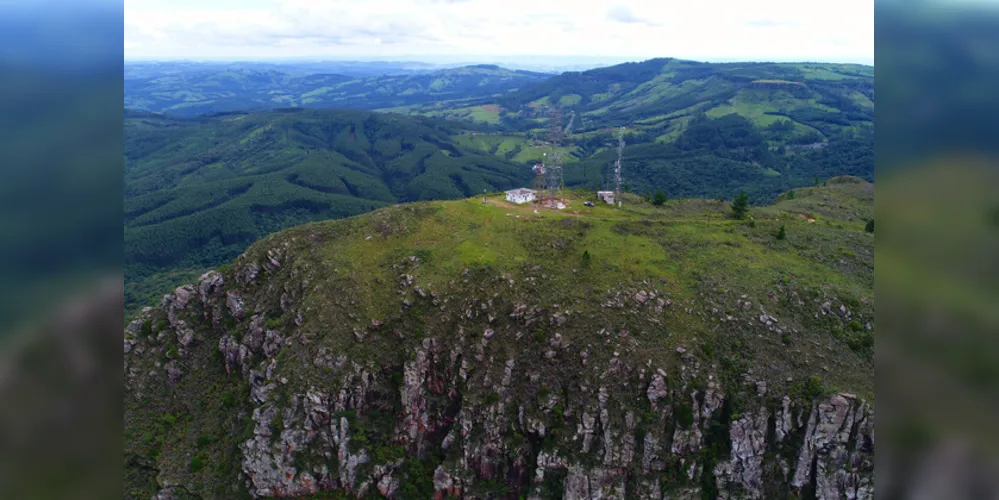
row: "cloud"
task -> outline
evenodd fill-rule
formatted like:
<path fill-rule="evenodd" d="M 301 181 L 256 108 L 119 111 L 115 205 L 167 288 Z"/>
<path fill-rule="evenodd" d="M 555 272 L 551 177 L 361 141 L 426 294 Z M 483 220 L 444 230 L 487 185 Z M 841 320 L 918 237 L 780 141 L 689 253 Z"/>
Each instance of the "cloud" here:
<path fill-rule="evenodd" d="M 789 25 L 787 23 L 770 19 L 758 19 L 754 20 L 750 20 L 745 22 L 746 25 L 755 28 L 761 28 L 763 29 L 781 27 Z"/>
<path fill-rule="evenodd" d="M 870 60 L 873 53 L 873 15 L 870 0 L 840 0 L 836 7 L 816 16 L 814 9 L 796 0 L 767 0 L 762 3 L 720 0 L 649 2 L 642 0 L 589 0 L 586 8 L 579 8 L 578 0 L 504 0 L 500 9 L 493 0 L 228 0 L 172 2 L 168 0 L 125 0 L 125 37 L 126 58 L 201 57 L 226 58 L 435 55 L 525 55 L 623 57 L 635 60 L 666 56 L 702 60 L 722 59 L 781 60 L 795 59 L 826 60 Z"/>
<path fill-rule="evenodd" d="M 624 5 L 616 5 L 607 10 L 607 19 L 613 21 L 624 23 L 646 24 L 653 26 L 657 24 L 645 19 L 640 18 L 628 7 Z"/>

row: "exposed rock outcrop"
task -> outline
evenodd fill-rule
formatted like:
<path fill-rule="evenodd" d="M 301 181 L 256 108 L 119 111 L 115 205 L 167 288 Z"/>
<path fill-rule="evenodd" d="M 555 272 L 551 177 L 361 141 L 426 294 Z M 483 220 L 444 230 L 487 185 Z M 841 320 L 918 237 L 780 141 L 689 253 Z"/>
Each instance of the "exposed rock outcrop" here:
<path fill-rule="evenodd" d="M 239 443 L 240 468 L 250 494 L 256 497 L 299 496 L 337 489 L 359 498 L 369 493 L 388 498 L 408 498 L 417 487 L 432 491 L 435 498 L 484 498 L 496 491 L 515 492 L 529 498 L 604 499 L 698 498 L 708 486 L 721 498 L 761 499 L 808 491 L 820 499 L 873 498 L 873 411 L 865 402 L 845 393 L 810 402 L 775 392 L 763 381 L 722 378 L 716 366 L 703 364 L 685 349 L 668 349 L 680 361 L 672 366 L 641 360 L 633 354 L 635 330 L 600 330 L 605 349 L 579 341 L 563 327 L 573 316 L 567 306 L 551 312 L 522 303 L 510 304 L 501 317 L 491 299 L 454 307 L 464 322 L 487 310 L 476 326 L 411 331 L 385 320 L 357 319 L 366 342 L 392 342 L 401 355 L 397 364 L 353 356 L 349 349 L 320 346 L 303 348 L 323 333 L 296 325 L 277 329 L 267 320 L 285 314 L 282 326 L 301 313 L 292 293 L 276 286 L 270 305 L 241 289 L 228 289 L 221 273 L 204 273 L 198 286 L 183 286 L 164 298 L 161 310 L 180 352 L 164 364 L 143 352 L 164 350 L 156 345 L 158 331 L 143 337 L 152 313 L 127 327 L 125 345 L 128 386 L 135 398 L 142 399 L 141 385 L 158 379 L 174 387 L 195 376 L 196 363 L 220 363 L 231 380 L 244 380 L 248 387 L 246 409 L 252 432 Z M 248 264 L 236 271 L 236 283 L 265 288 L 272 273 L 292 272 L 280 254 L 268 253 L 263 267 Z M 655 292 L 641 291 L 608 299 L 604 307 L 649 306 L 662 299 Z M 222 359 L 191 359 L 201 339 Z M 418 304 L 446 303 L 427 288 L 422 297 L 404 296 Z M 524 334 L 521 330 L 534 321 L 555 331 L 545 335 Z M 195 332 L 211 331 L 215 336 L 198 339 Z M 171 499 L 173 490 L 163 487 L 159 495 Z M 403 290 L 418 286 L 407 276 Z M 518 348 L 517 342 L 536 342 L 533 347 Z"/>

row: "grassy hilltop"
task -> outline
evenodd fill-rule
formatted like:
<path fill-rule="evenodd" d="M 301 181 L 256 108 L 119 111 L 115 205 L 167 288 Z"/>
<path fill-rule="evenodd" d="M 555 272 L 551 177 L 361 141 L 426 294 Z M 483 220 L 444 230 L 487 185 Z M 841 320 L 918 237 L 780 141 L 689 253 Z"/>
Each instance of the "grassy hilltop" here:
<path fill-rule="evenodd" d="M 141 498 L 155 493 L 157 481 L 183 485 L 183 492 L 204 496 L 240 497 L 246 494 L 239 464 L 257 463 L 249 442 L 275 452 L 276 481 L 288 485 L 304 471 L 330 471 L 340 482 L 351 454 L 366 453 L 371 461 L 357 468 L 357 475 L 379 470 L 385 463 L 402 479 L 402 498 L 428 498 L 436 465 L 460 468 L 461 454 L 453 449 L 420 448 L 420 459 L 405 460 L 409 441 L 402 428 L 414 404 L 427 405 L 433 423 L 425 438 L 441 441 L 448 429 L 436 432 L 436 425 L 457 427 L 455 414 L 487 419 L 458 439 L 471 451 L 481 439 L 508 447 L 495 469 L 461 469 L 476 477 L 465 494 L 481 497 L 522 494 L 532 488 L 533 462 L 552 449 L 586 465 L 602 460 L 579 452 L 574 438 L 581 412 L 594 412 L 596 386 L 607 387 L 613 403 L 601 424 L 637 433 L 637 446 L 653 446 L 640 437 L 702 425 L 697 401 L 709 406 L 702 391 L 723 390 L 727 403 L 703 417 L 708 447 L 690 457 L 706 466 L 693 484 L 687 480 L 681 452 L 664 454 L 665 488 L 716 488 L 714 464 L 730 459 L 729 426 L 776 404 L 782 395 L 811 412 L 812 402 L 843 390 L 873 401 L 874 235 L 864 229 L 873 214 L 873 184 L 848 176 L 786 194 L 772 207 L 753 207 L 745 220 L 733 220 L 730 205 L 713 200 L 669 200 L 659 208 L 628 194 L 623 207 L 584 207 L 591 195 L 573 192 L 564 211 L 509 205 L 498 195 L 385 207 L 363 216 L 306 224 L 262 238 L 229 266 L 223 266 L 218 284 L 201 284 L 202 301 L 186 298 L 187 303 L 143 313 L 125 340 L 144 350 L 130 356 L 126 368 L 130 395 L 125 399 L 126 496 Z M 328 389 L 352 402 L 333 415 L 335 422 L 349 422 L 350 452 L 325 456 L 320 440 L 304 448 L 296 431 Z M 668 379 L 672 409 L 663 418 L 649 406 L 648 374 L 658 370 Z M 251 354 L 243 364 L 242 378 L 231 354 L 220 354 L 227 342 L 263 340 L 263 361 Z M 806 428 L 795 423 L 797 436 L 767 454 L 768 462 L 794 459 Z M 788 494 L 787 472 L 765 476 L 767 495 Z M 643 478 L 641 467 L 628 458 L 619 470 Z M 559 489 L 565 476 L 556 472 L 541 487 Z M 508 424 L 488 424 L 507 403 Z M 547 433 L 530 429 L 533 417 L 548 422 Z M 766 384 L 775 404 L 758 396 L 758 383 Z M 427 392 L 415 392 L 425 363 Z M 529 416 L 516 424 L 517 400 Z M 271 474 L 267 465 L 254 475 L 256 482 Z M 190 328 L 193 342 L 173 332 Z M 612 451 L 616 440 L 600 441 Z"/>
<path fill-rule="evenodd" d="M 866 392 L 874 338 L 864 322 L 873 320 L 873 234 L 865 232 L 866 221 L 873 217 L 873 186 L 854 177 L 833 178 L 826 187 L 805 188 L 772 206 L 753 208 L 749 220 L 732 220 L 730 203 L 711 200 L 674 200 L 658 208 L 635 196 L 626 196 L 623 208 L 606 206 L 587 193 L 573 193 L 567 210 L 540 209 L 535 215 L 533 205 L 510 205 L 499 195 L 448 202 L 422 203 L 380 210 L 366 216 L 300 226 L 264 239 L 243 258 L 253 260 L 259 249 L 290 241 L 312 281 L 341 283 L 350 288 L 351 312 L 361 318 L 390 318 L 398 314 L 398 296 L 390 284 L 398 279 L 398 269 L 391 264 L 415 255 L 420 263 L 409 272 L 428 290 L 447 292 L 455 278 L 469 271 L 485 277 L 509 276 L 519 284 L 512 287 L 500 283 L 495 292 L 505 297 L 528 297 L 545 307 L 566 307 L 597 322 L 612 322 L 615 314 L 593 298 L 644 283 L 675 302 L 689 305 L 693 311 L 677 313 L 667 338 L 645 337 L 651 352 L 668 353 L 675 346 L 723 341 L 718 330 L 740 296 L 768 298 L 761 303 L 769 313 L 788 320 L 804 337 L 793 340 L 798 349 L 813 350 L 812 340 L 852 354 L 839 358 L 830 375 L 845 389 Z M 819 329 L 806 311 L 820 298 L 844 303 L 858 315 L 858 322 L 829 329 L 824 317 Z M 785 357 L 781 335 L 774 335 L 757 346 L 768 356 Z M 314 311 L 338 310 L 324 306 L 325 294 L 311 296 Z M 379 348 L 349 346 L 377 357 Z M 783 241 L 775 237 L 783 225 L 787 236 Z M 768 365 L 788 371 L 793 359 L 783 359 L 790 366 Z M 318 321 L 338 321 L 320 312 Z M 595 201 L 595 208 L 582 206 L 584 200 Z"/>

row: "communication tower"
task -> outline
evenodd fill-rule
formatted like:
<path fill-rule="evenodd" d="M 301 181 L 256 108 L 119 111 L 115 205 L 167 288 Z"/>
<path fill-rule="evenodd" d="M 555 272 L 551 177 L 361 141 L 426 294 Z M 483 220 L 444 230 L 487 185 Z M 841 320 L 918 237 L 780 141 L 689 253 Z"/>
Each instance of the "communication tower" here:
<path fill-rule="evenodd" d="M 539 205 L 555 208 L 564 208 L 566 201 L 564 193 L 564 183 L 563 168 L 561 162 L 561 157 L 556 148 L 561 145 L 564 139 L 565 130 L 562 126 L 562 113 L 557 107 L 550 112 L 550 121 L 548 131 L 548 138 L 550 151 L 543 154 L 544 159 L 540 167 L 540 178 L 542 186 L 537 195 L 537 201 Z M 538 167 L 536 166 L 536 175 L 538 175 Z"/>
<path fill-rule="evenodd" d="M 619 130 L 617 153 L 617 157 L 614 168 L 615 190 L 615 199 L 619 207 L 621 206 L 621 181 L 622 159 L 622 154 L 625 143 L 624 138 L 624 133 L 625 127 L 621 126 Z"/>

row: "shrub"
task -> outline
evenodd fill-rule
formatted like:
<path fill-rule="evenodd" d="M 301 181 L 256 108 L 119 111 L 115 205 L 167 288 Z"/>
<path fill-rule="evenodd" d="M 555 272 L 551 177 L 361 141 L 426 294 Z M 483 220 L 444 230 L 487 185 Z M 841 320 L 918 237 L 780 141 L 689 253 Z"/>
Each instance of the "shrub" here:
<path fill-rule="evenodd" d="M 200 471 L 204 467 L 204 463 L 207 459 L 207 455 L 203 452 L 200 452 L 192 458 L 189 463 L 187 469 L 189 473 L 195 473 Z"/>
<path fill-rule="evenodd" d="M 748 211 L 748 196 L 743 190 L 735 199 L 731 205 L 733 217 L 739 220 L 744 219 Z"/>
<path fill-rule="evenodd" d="M 656 206 L 661 206 L 667 201 L 667 197 L 665 193 L 660 189 L 655 192 L 652 200 L 652 204 Z"/>
<path fill-rule="evenodd" d="M 688 429 L 692 426 L 694 421 L 693 409 L 690 403 L 684 403 L 676 408 L 677 425 L 682 429 Z"/>
<path fill-rule="evenodd" d="M 777 231 L 776 238 L 779 240 L 785 240 L 786 238 L 786 230 L 784 225 L 781 225 L 778 232 Z"/>
<path fill-rule="evenodd" d="M 217 441 L 217 437 L 213 435 L 209 434 L 200 434 L 196 442 L 198 448 L 203 448 Z"/>
<path fill-rule="evenodd" d="M 816 375 L 810 375 L 804 382 L 801 390 L 801 394 L 806 401 L 814 401 L 822 398 L 829 394 L 830 390 L 825 387 L 825 385 L 820 377 Z"/>
<path fill-rule="evenodd" d="M 874 225 L 874 219 L 870 219 L 866 224 L 865 229 L 866 232 L 870 233 L 874 233 L 875 226 Z"/>

